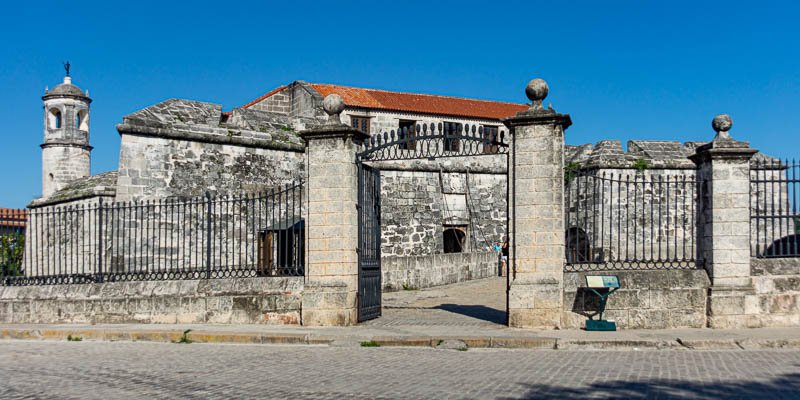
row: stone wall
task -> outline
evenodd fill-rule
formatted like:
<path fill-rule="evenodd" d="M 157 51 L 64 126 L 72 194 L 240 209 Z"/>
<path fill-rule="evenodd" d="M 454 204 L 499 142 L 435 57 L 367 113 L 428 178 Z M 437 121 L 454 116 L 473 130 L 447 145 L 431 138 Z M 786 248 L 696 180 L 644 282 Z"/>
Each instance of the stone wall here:
<path fill-rule="evenodd" d="M 305 175 L 303 142 L 290 127 L 287 117 L 254 110 L 233 112 L 223 124 L 221 105 L 173 99 L 152 106 L 126 116 L 117 128 L 121 137 L 121 144 L 117 186 L 117 201 L 125 201 L 171 197 L 200 197 L 207 191 L 218 194 L 251 193 L 300 179 Z"/>
<path fill-rule="evenodd" d="M 702 269 L 692 270 L 603 271 L 593 272 L 569 272 L 564 274 L 564 310 L 562 318 L 562 328 L 577 329 L 585 327 L 585 320 L 599 309 L 599 297 L 586 289 L 585 275 L 618 275 L 621 288 L 609 296 L 603 318 L 609 320 L 614 320 L 619 329 L 706 328 L 706 305 L 707 291 L 710 284 L 707 272 Z"/>
<path fill-rule="evenodd" d="M 119 282 L 69 285 L 29 286 L 0 286 L 0 323 L 166 323 L 271 324 L 299 324 L 303 283 L 303 277 L 286 278 L 250 278 L 176 281 Z"/>
<path fill-rule="evenodd" d="M 73 180 L 89 176 L 91 163 L 90 148 L 86 146 L 59 144 L 49 144 L 42 145 L 42 191 L 43 195 L 48 195 L 62 188 Z"/>
<path fill-rule="evenodd" d="M 466 232 L 465 251 L 478 252 L 488 250 L 492 244 L 503 240 L 506 232 L 506 174 L 451 172 L 443 168 L 441 172 L 405 170 L 381 170 L 381 216 L 382 244 L 381 251 L 383 256 L 416 256 L 443 253 L 443 230 L 452 226 Z"/>
<path fill-rule="evenodd" d="M 117 196 L 118 201 L 139 200 L 174 196 L 187 197 L 201 196 L 207 191 L 224 194 L 239 193 L 250 193 L 298 180 L 304 175 L 304 158 L 302 152 L 286 151 L 207 143 L 194 141 L 130 135 L 122 135 Z"/>
<path fill-rule="evenodd" d="M 800 325 L 800 258 L 751 258 L 751 272 L 756 296 L 751 300 L 745 299 L 744 309 L 746 313 L 751 314 L 755 313 L 760 314 L 760 318 L 764 326 L 785 326 Z"/>
<path fill-rule="evenodd" d="M 404 286 L 410 288 L 422 288 L 438 286 L 495 276 L 499 274 L 498 254 L 494 252 L 478 252 L 474 253 L 454 253 L 418 256 L 396 257 L 381 257 L 382 287 L 384 291 L 392 291 L 403 290 Z"/>

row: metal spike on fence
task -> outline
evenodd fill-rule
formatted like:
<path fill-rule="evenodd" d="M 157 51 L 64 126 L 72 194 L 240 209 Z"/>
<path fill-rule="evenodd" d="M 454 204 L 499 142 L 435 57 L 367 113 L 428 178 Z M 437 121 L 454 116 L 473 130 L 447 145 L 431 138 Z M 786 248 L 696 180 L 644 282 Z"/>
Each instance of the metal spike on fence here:
<path fill-rule="evenodd" d="M 483 126 L 480 126 L 478 129 L 478 133 L 480 138 L 484 138 L 484 130 Z"/>
<path fill-rule="evenodd" d="M 389 141 L 388 138 L 388 133 L 386 132 L 384 132 L 384 142 L 388 142 Z"/>
<path fill-rule="evenodd" d="M 419 132 L 420 132 L 420 124 L 416 124 L 416 130 L 414 131 Z"/>
<path fill-rule="evenodd" d="M 443 129 L 442 123 L 440 123 L 442 122 L 438 123 L 438 130 L 440 134 L 442 133 Z"/>
<path fill-rule="evenodd" d="M 501 130 L 499 136 L 499 142 L 504 142 L 504 136 L 505 132 Z"/>

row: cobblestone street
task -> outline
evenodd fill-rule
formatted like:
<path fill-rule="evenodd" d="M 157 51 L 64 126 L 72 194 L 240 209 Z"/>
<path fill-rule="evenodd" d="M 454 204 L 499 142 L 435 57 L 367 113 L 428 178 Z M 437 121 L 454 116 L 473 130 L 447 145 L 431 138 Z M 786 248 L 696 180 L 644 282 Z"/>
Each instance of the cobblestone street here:
<path fill-rule="evenodd" d="M 622 352 L 576 351 L 481 350 L 457 351 L 410 348 L 372 348 L 346 347 L 78 342 L 23 342 L 1 341 L 0 346 L 0 374 L 3 378 L 0 399 L 50 399 L 183 398 L 312 398 L 319 399 L 362 398 L 481 398 L 504 399 L 529 398 L 671 398 L 784 399 L 797 398 L 800 393 L 800 351 L 630 351 Z"/>

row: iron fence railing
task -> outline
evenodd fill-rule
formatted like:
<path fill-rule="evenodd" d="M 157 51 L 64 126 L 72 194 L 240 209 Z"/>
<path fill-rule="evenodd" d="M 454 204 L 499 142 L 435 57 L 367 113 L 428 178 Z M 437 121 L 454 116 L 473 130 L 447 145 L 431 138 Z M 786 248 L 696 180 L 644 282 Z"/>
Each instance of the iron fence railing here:
<path fill-rule="evenodd" d="M 761 258 L 784 257 L 800 257 L 800 213 L 798 213 L 798 197 L 800 190 L 798 171 L 799 165 L 795 160 L 782 162 L 776 159 L 760 160 L 751 165 L 750 174 L 750 214 L 751 256 Z"/>
<path fill-rule="evenodd" d="M 574 271 L 617 269 L 687 269 L 701 267 L 702 263 L 697 256 L 697 215 L 698 185 L 693 171 L 680 171 L 658 175 L 640 172 L 623 173 L 617 174 L 592 171 L 577 172 L 567 169 L 565 173 L 565 206 L 566 237 L 565 271 Z"/>
<path fill-rule="evenodd" d="M 28 210 L 22 209 L 16 209 L 0 208 L 0 276 L 9 275 L 18 275 L 22 268 L 23 254 L 25 243 L 25 234 L 26 222 L 28 215 Z"/>
<path fill-rule="evenodd" d="M 427 159 L 481 155 L 508 154 L 508 145 L 505 131 L 500 130 L 496 127 L 472 125 L 450 122 L 439 123 L 421 124 L 412 125 L 380 134 L 373 135 L 370 139 L 364 142 L 362 151 L 358 153 L 359 159 L 363 161 L 383 161 L 394 160 Z"/>
<path fill-rule="evenodd" d="M 213 197 L 208 193 L 205 197 L 184 199 L 172 198 L 146 201 L 106 203 L 101 200 L 63 207 L 47 207 L 30 210 L 27 221 L 27 239 L 18 270 L 2 272 L 0 279 L 3 285 L 74 283 L 131 280 L 201 279 L 231 277 L 272 276 L 303 276 L 305 261 L 305 223 L 302 217 L 303 183 L 295 183 L 254 194 Z"/>

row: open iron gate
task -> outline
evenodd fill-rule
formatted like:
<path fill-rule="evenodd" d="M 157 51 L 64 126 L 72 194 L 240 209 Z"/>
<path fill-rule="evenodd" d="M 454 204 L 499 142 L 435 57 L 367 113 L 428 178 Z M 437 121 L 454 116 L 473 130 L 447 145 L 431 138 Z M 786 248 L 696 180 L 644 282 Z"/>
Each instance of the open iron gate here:
<path fill-rule="evenodd" d="M 358 322 L 374 319 L 381 315 L 381 263 L 380 248 L 381 244 L 380 221 L 380 171 L 375 168 L 359 163 L 358 174 L 358 215 L 359 221 L 358 242 Z"/>

